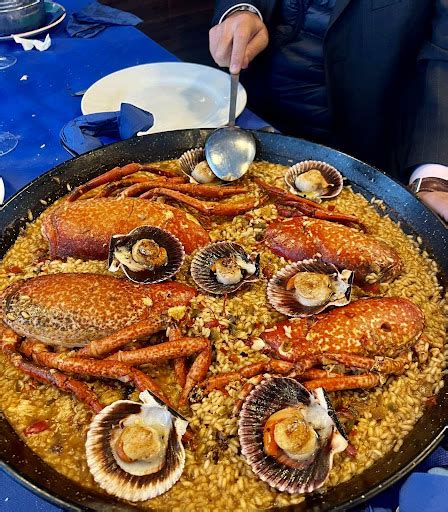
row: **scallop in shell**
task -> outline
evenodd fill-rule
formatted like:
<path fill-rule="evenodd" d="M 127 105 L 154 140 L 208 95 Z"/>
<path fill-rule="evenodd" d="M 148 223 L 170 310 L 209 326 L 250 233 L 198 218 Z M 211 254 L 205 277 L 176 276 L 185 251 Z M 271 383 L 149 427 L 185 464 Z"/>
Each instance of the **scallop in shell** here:
<path fill-rule="evenodd" d="M 193 258 L 191 264 L 191 274 L 196 284 L 203 289 L 210 293 L 217 294 L 233 293 L 246 283 L 257 281 L 259 277 L 260 267 L 260 255 L 249 255 L 242 246 L 233 242 L 222 241 L 210 244 L 199 250 Z"/>
<path fill-rule="evenodd" d="M 224 184 L 212 171 L 205 158 L 205 153 L 203 147 L 189 150 L 182 154 L 178 160 L 181 170 L 188 178 L 191 183 L 202 184 Z"/>
<path fill-rule="evenodd" d="M 142 226 L 132 230 L 128 235 L 114 235 L 111 239 L 109 247 L 109 257 L 108 261 L 109 271 L 115 272 L 120 268 L 131 281 L 139 283 L 157 283 L 167 280 L 176 274 L 184 261 L 185 253 L 182 243 L 170 232 L 154 226 Z"/>
<path fill-rule="evenodd" d="M 317 314 L 330 306 L 344 306 L 350 302 L 354 272 L 345 269 L 340 272 L 334 265 L 325 263 L 320 260 L 314 259 L 292 263 L 277 272 L 268 283 L 267 290 L 268 301 L 276 310 L 285 315 L 293 317 L 305 317 Z"/>
<path fill-rule="evenodd" d="M 330 199 L 339 195 L 343 187 L 343 178 L 340 172 L 332 166 L 324 162 L 318 161 L 308 160 L 296 164 L 289 168 L 285 175 L 285 181 L 291 193 L 302 196 L 314 201 L 319 202 L 323 199 Z"/>
<path fill-rule="evenodd" d="M 96 482 L 110 494 L 131 501 L 141 501 L 153 498 L 169 490 L 181 476 L 185 463 L 185 451 L 181 441 L 187 427 L 188 423 L 180 414 L 163 404 L 146 390 L 140 394 L 141 403 L 125 400 L 117 401 L 106 407 L 94 417 L 87 433 L 86 450 L 88 466 Z"/>
<path fill-rule="evenodd" d="M 348 445 L 346 435 L 323 388 L 319 388 L 311 392 L 294 379 L 282 377 L 273 377 L 264 381 L 255 387 L 243 403 L 238 422 L 238 432 L 242 453 L 254 473 L 262 480 L 275 489 L 293 494 L 308 493 L 322 486 L 325 482 L 332 467 L 334 454 L 344 451 Z"/>

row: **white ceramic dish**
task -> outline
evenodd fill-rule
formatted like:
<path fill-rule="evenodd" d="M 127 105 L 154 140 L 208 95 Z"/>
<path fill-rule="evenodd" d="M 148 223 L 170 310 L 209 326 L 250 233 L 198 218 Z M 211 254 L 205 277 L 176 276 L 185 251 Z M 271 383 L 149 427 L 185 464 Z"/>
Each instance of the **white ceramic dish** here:
<path fill-rule="evenodd" d="M 230 76 L 222 71 L 203 65 L 179 62 L 163 62 L 136 66 L 120 70 L 104 77 L 92 85 L 83 96 L 81 107 L 83 114 L 119 110 L 122 102 L 131 103 L 154 114 L 154 126 L 146 133 L 151 133 L 181 129 L 220 127 L 228 122 Z M 246 104 L 247 96 L 245 89 L 240 85 L 238 90 L 237 115 L 241 113 Z"/>

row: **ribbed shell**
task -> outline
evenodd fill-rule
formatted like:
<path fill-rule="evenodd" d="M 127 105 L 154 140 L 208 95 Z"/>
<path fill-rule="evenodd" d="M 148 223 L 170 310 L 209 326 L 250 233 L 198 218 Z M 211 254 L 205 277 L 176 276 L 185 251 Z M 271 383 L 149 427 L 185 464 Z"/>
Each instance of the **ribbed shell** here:
<path fill-rule="evenodd" d="M 110 241 L 108 262 L 109 270 L 114 271 L 111 267 L 114 259 L 114 253 L 117 247 L 126 246 L 129 250 L 138 240 L 147 239 L 153 240 L 167 251 L 168 259 L 167 264 L 153 269 L 148 269 L 140 271 L 133 271 L 121 263 L 118 266 L 131 281 L 143 284 L 152 284 L 165 281 L 173 277 L 179 270 L 185 258 L 185 252 L 182 244 L 177 237 L 165 230 L 154 226 L 142 226 L 133 230 L 126 235 L 114 235 Z"/>
<path fill-rule="evenodd" d="M 349 303 L 350 301 L 354 272 L 348 270 L 342 275 L 339 271 L 336 266 L 314 259 L 309 260 L 304 260 L 290 264 L 277 272 L 268 283 L 267 290 L 267 295 L 269 303 L 278 311 L 286 316 L 295 317 L 306 317 L 315 315 L 331 306 L 343 306 Z M 299 272 L 312 272 L 330 275 L 337 274 L 337 279 L 342 283 L 346 283 L 348 287 L 344 295 L 337 297 L 322 305 L 316 306 L 307 306 L 302 304 L 297 301 L 294 295 L 294 289 L 290 290 L 286 290 L 286 285 L 291 277 Z"/>
<path fill-rule="evenodd" d="M 193 258 L 191 264 L 191 274 L 196 284 L 203 289 L 212 294 L 223 294 L 235 292 L 245 284 L 259 280 L 260 264 L 260 257 L 258 254 L 253 260 L 242 246 L 236 243 L 222 241 L 210 244 L 199 250 Z M 216 260 L 233 255 L 240 255 L 243 260 L 247 262 L 254 263 L 256 267 L 256 272 L 251 275 L 243 276 L 243 279 L 238 283 L 230 285 L 226 285 L 218 282 L 214 273 L 210 268 Z"/>
<path fill-rule="evenodd" d="M 275 377 L 264 381 L 254 388 L 245 401 L 241 410 L 238 425 L 238 432 L 242 453 L 254 473 L 262 480 L 278 490 L 292 494 L 310 493 L 324 484 L 332 467 L 333 455 L 344 450 L 347 446 L 346 436 L 339 422 L 335 423 L 336 416 L 332 407 L 328 407 L 329 399 L 320 388 L 312 393 L 299 383 L 291 378 Z M 293 407 L 299 404 L 309 405 L 313 402 L 317 402 L 326 410 L 334 425 L 333 432 L 317 451 L 312 461 L 305 461 L 302 468 L 292 468 L 279 463 L 275 458 L 266 455 L 263 448 L 263 427 L 268 418 L 276 412 L 287 407 Z"/>
<path fill-rule="evenodd" d="M 316 198 L 308 197 L 315 202 L 321 202 L 322 199 L 330 199 L 339 195 L 343 187 L 343 178 L 340 172 L 332 166 L 322 161 L 307 160 L 294 165 L 288 169 L 285 175 L 285 181 L 291 193 L 298 195 L 304 195 L 295 187 L 295 180 L 297 176 L 313 169 L 319 170 L 327 182 L 333 185 L 322 195 Z"/>
<path fill-rule="evenodd" d="M 152 474 L 141 476 L 132 475 L 123 470 L 117 463 L 110 444 L 111 431 L 119 425 L 120 421 L 131 415 L 140 413 L 144 405 L 133 401 L 121 400 L 111 404 L 94 417 L 87 433 L 86 449 L 87 463 L 96 482 L 109 494 L 131 501 L 144 501 L 155 497 L 169 490 L 178 480 L 182 474 L 185 463 L 185 451 L 181 441 L 181 437 L 176 430 L 174 417 L 170 431 L 166 455 L 165 464 L 161 470 Z"/>
<path fill-rule="evenodd" d="M 192 176 L 195 166 L 199 163 L 205 160 L 205 154 L 204 150 L 201 146 L 200 148 L 191 149 L 182 154 L 178 161 L 181 170 L 184 175 L 189 179 L 190 183 L 198 184 L 198 183 Z M 224 185 L 226 184 L 217 177 L 214 181 L 213 181 L 208 184 L 219 185 Z"/>

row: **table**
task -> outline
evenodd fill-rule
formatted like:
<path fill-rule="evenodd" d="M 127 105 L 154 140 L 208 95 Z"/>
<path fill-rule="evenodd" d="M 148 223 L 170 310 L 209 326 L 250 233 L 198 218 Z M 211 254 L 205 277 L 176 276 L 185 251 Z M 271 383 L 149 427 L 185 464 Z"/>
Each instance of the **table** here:
<path fill-rule="evenodd" d="M 100 78 L 122 68 L 145 63 L 178 60 L 177 58 L 133 27 L 110 27 L 93 39 L 70 38 L 64 30 L 65 22 L 51 33 L 52 47 L 44 52 L 24 52 L 19 45 L 9 42 L 0 44 L 0 54 L 14 54 L 17 58 L 17 65 L 0 72 L 0 131 L 10 131 L 19 137 L 19 143 L 15 150 L 0 158 L 0 175 L 4 178 L 7 198 L 39 175 L 71 157 L 60 145 L 59 132 L 67 121 L 80 115 L 80 98 L 72 96 L 71 92 L 83 90 Z M 5 512 L 55 512 L 61 510 L 35 496 L 0 470 L 0 509 Z M 398 504 L 399 483 L 370 502 L 370 504 L 395 509 Z M 246 128 L 259 128 L 267 123 L 246 109 L 239 118 L 239 124 Z M 82 8 L 90 0 L 64 0 L 64 5 L 69 13 Z"/>

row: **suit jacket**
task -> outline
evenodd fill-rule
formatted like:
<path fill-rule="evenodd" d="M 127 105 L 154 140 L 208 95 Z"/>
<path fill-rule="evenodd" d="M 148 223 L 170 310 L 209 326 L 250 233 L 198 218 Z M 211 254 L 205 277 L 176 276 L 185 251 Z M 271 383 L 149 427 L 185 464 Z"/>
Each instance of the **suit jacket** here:
<path fill-rule="evenodd" d="M 324 51 L 324 67 L 332 126 L 331 145 L 404 179 L 416 165 L 427 163 L 438 163 L 448 165 L 448 0 L 337 0 L 323 43 Z M 269 48 L 255 60 L 243 81 L 248 89 L 251 106 L 261 115 L 285 132 L 300 136 L 300 120 L 294 117 L 294 96 L 293 87 L 295 51 L 294 45 L 300 37 L 304 0 L 245 0 L 261 11 L 270 33 Z M 217 0 L 214 22 L 230 7 L 241 2 L 229 0 Z"/>

